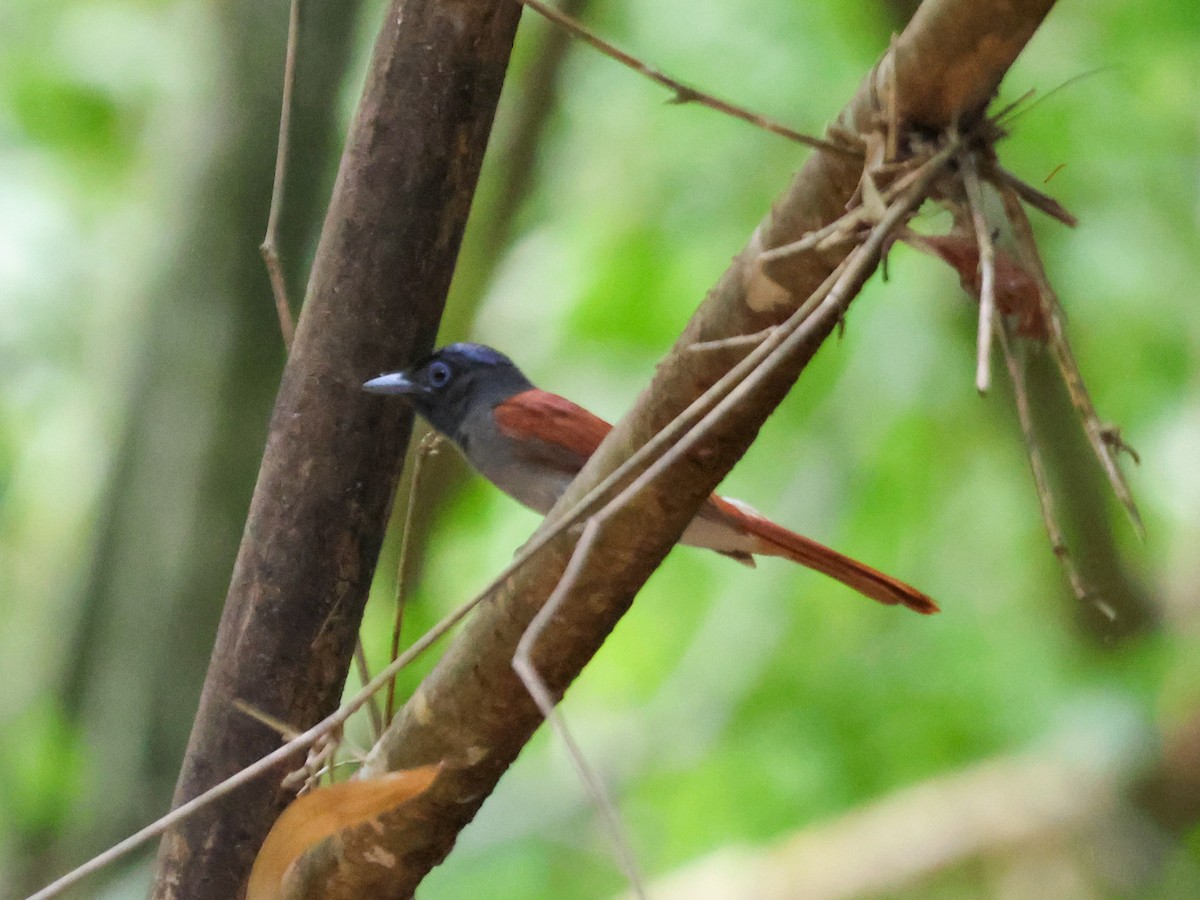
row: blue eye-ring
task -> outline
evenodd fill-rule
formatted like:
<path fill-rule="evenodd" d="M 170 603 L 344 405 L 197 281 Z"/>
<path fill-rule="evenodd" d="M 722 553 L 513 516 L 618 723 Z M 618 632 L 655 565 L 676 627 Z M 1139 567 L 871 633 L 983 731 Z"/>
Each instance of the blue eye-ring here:
<path fill-rule="evenodd" d="M 451 377 L 451 369 L 445 362 L 439 361 L 435 361 L 428 367 L 428 380 L 431 386 L 435 388 L 440 388 L 445 386 L 449 381 Z"/>

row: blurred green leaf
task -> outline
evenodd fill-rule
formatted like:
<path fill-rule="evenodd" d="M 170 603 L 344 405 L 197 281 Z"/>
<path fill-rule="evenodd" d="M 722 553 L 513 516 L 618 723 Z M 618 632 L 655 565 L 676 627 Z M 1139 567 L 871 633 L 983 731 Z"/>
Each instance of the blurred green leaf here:
<path fill-rule="evenodd" d="M 83 752 L 62 713 L 52 701 L 34 704 L 22 714 L 6 722 L 0 732 L 0 756 L 6 763 L 0 770 L 0 816 L 9 828 L 28 839 L 37 838 L 61 828 L 82 772 Z"/>

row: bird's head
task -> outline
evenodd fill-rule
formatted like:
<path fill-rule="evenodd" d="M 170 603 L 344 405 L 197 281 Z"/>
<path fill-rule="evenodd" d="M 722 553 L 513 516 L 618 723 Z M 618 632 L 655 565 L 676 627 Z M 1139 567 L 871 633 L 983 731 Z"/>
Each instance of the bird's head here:
<path fill-rule="evenodd" d="M 385 374 L 364 383 L 363 389 L 372 393 L 401 395 L 409 401 L 417 412 L 440 432 L 456 440 L 463 421 L 480 405 L 490 409 L 517 393 L 530 389 L 532 385 L 508 357 L 486 345 L 462 342 L 442 347 L 407 369 Z"/>

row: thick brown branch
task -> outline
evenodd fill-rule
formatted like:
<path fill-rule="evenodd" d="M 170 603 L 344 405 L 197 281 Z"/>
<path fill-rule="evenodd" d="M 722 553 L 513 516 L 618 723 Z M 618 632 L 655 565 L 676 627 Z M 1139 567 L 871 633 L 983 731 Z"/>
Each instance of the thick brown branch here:
<path fill-rule="evenodd" d="M 569 533 L 550 541 L 535 563 L 513 574 L 478 612 L 405 708 L 366 767 L 367 772 L 444 760 L 447 766 L 437 785 L 403 812 L 386 817 L 385 832 L 362 828 L 333 839 L 311 863 L 309 889 L 323 898 L 409 897 L 425 873 L 448 853 L 455 839 L 542 719 L 511 667 L 514 650 L 529 622 L 561 579 L 575 540 Z M 812 157 L 705 301 L 631 413 L 621 421 L 546 522 L 550 528 L 588 491 L 717 381 L 747 351 L 736 342 L 701 353 L 689 352 L 694 345 L 759 332 L 783 322 L 834 270 L 851 247 L 799 253 L 762 265 L 761 251 L 793 241 L 841 216 L 859 184 L 862 166 L 841 155 L 819 153 Z M 761 425 L 838 320 L 826 316 L 806 343 L 714 426 L 705 442 L 613 518 L 539 645 L 533 664 L 554 697 L 559 697 L 601 643 L 702 502 L 749 445 Z M 1052 1 L 937 0 L 926 5 L 849 105 L 839 122 L 844 129 L 864 134 L 875 126 L 882 87 L 894 78 L 901 111 L 930 128 L 977 117 L 1018 52 L 1052 5 Z"/>
<path fill-rule="evenodd" d="M 389 491 L 412 421 L 402 408 L 370 402 L 358 389 L 364 377 L 430 347 L 436 331 L 504 75 L 520 8 L 506 0 L 395 0 L 385 19 L 370 72 L 337 180 L 291 356 L 284 373 L 260 475 L 176 796 L 180 803 L 274 749 L 279 739 L 269 728 L 233 712 L 233 700 L 241 700 L 302 730 L 332 711 L 340 696 L 388 511 Z M 154 897 L 236 898 L 258 847 L 286 798 L 276 778 L 266 778 L 205 810 L 163 838 Z"/>
<path fill-rule="evenodd" d="M 956 122 L 968 128 L 985 110 L 1006 71 L 1019 54 L 1053 4 L 1053 0 L 989 0 L 976 4 L 947 0 L 925 0 L 895 46 L 897 72 L 901 72 L 902 88 L 898 113 L 902 122 L 938 129 Z"/>

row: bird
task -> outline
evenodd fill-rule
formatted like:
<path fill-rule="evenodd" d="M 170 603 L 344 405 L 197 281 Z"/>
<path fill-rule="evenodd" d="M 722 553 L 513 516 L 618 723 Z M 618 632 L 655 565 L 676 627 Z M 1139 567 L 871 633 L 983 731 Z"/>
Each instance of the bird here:
<path fill-rule="evenodd" d="M 481 475 L 521 504 L 545 516 L 613 426 L 565 397 L 537 388 L 506 355 L 484 344 L 462 342 L 446 345 L 406 369 L 390 372 L 363 383 L 366 392 L 402 396 L 440 434 L 449 440 Z M 924 615 L 939 612 L 938 604 L 916 588 L 770 520 L 739 501 L 712 494 L 683 532 L 679 543 L 710 549 L 752 567 L 756 555 L 785 558 L 821 573 L 884 605 L 901 605 Z"/>

